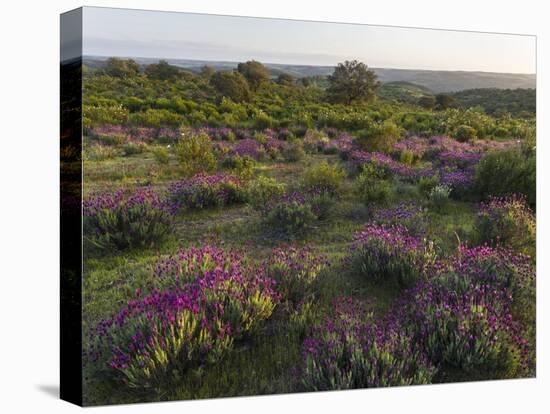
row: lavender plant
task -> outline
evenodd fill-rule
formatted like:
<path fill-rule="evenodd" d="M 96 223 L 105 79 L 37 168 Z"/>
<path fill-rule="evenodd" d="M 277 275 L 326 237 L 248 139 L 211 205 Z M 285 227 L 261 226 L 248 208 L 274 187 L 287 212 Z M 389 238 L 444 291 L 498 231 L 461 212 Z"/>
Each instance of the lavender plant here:
<path fill-rule="evenodd" d="M 406 228 L 398 225 L 387 227 L 375 224 L 369 224 L 354 235 L 353 242 L 347 260 L 354 272 L 370 280 L 380 280 L 396 282 L 403 287 L 410 286 L 419 281 L 427 278 L 431 269 L 436 263 L 436 255 L 433 243 L 417 237 L 411 236 Z"/>
<path fill-rule="evenodd" d="M 191 370 L 217 361 L 233 348 L 235 342 L 256 328 L 271 315 L 278 298 L 272 287 L 272 281 L 261 274 L 252 272 L 242 266 L 242 261 L 233 253 L 227 253 L 216 247 L 206 246 L 202 248 L 179 252 L 176 256 L 161 261 L 155 268 L 155 276 L 163 281 L 173 281 L 164 286 L 163 290 L 154 289 L 149 295 L 142 296 L 140 291 L 112 318 L 101 321 L 93 335 L 93 345 L 88 353 L 96 364 L 110 367 L 111 374 L 129 387 L 142 389 L 153 388 L 187 374 Z"/>
<path fill-rule="evenodd" d="M 316 391 L 350 389 L 431 383 L 436 370 L 423 353 L 416 348 L 410 338 L 402 333 L 398 324 L 377 323 L 363 307 L 349 298 L 340 298 L 334 303 L 335 315 L 314 328 L 313 335 L 304 341 L 302 349 L 304 362 L 301 367 L 301 381 L 305 390 Z"/>
<path fill-rule="evenodd" d="M 237 203 L 244 201 L 244 192 L 241 181 L 235 176 L 223 174 L 215 175 L 210 175 L 198 174 L 193 177 L 176 182 L 171 185 L 168 190 L 169 196 L 173 202 L 176 209 L 198 209 L 221 206 Z"/>
<path fill-rule="evenodd" d="M 137 188 L 133 193 L 127 194 L 123 189 L 113 193 L 91 195 L 83 201 L 83 228 L 86 241 L 101 249 L 107 249 L 111 248 L 122 249 L 134 247 L 149 247 L 162 241 L 167 235 L 172 223 L 172 210 L 163 198 L 157 193 L 150 189 L 144 188 Z"/>

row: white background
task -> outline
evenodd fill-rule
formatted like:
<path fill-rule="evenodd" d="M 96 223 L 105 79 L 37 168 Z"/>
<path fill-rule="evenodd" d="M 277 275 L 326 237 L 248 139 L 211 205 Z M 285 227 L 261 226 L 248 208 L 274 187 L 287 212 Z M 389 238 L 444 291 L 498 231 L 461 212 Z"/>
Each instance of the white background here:
<path fill-rule="evenodd" d="M 549 229 L 547 212 L 548 198 L 543 186 L 549 179 L 548 124 L 543 121 L 548 115 L 543 97 L 550 64 L 550 26 L 544 0 L 486 1 L 474 0 L 446 1 L 402 0 L 321 1 L 275 0 L 267 2 L 256 0 L 162 0 L 96 1 L 89 3 L 68 0 L 46 1 L 5 0 L 0 13 L 0 82 L 0 362 L 0 411 L 6 413 L 64 413 L 79 410 L 74 406 L 58 400 L 58 329 L 59 221 L 58 217 L 59 55 L 59 13 L 84 5 L 107 6 L 317 20 L 533 34 L 538 35 L 538 88 L 537 95 L 538 129 L 538 372 L 537 379 L 308 394 L 123 406 L 93 409 L 115 413 L 214 412 L 325 412 L 363 412 L 482 413 L 529 413 L 548 412 L 550 405 L 550 370 L 548 329 L 543 329 L 550 319 L 543 299 L 549 299 L 547 278 Z"/>

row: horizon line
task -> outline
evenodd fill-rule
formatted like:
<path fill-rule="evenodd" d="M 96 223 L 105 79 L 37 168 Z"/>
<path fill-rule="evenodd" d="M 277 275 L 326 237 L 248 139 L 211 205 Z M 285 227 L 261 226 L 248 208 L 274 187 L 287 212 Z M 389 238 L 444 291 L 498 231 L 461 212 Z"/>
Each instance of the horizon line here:
<path fill-rule="evenodd" d="M 166 57 L 127 56 L 117 55 L 83 55 L 79 58 L 108 58 L 139 59 L 166 60 L 164 61 L 175 60 L 181 60 L 201 62 L 211 62 L 236 64 L 246 62 L 227 60 L 215 60 L 201 59 Z M 523 75 L 532 75 L 536 76 L 538 72 L 501 72 L 477 70 L 464 70 L 436 69 L 404 68 L 373 66 L 366 65 L 371 69 L 404 70 L 416 71 L 449 72 L 483 73 L 488 74 L 500 74 Z M 295 66 L 318 67 L 335 67 L 338 65 L 320 65 L 296 63 L 281 63 L 269 62 L 257 60 L 259 62 L 265 65 L 284 65 Z M 78 59 L 78 57 L 66 59 L 64 61 Z M 351 59 L 344 59 L 344 61 L 348 61 Z"/>

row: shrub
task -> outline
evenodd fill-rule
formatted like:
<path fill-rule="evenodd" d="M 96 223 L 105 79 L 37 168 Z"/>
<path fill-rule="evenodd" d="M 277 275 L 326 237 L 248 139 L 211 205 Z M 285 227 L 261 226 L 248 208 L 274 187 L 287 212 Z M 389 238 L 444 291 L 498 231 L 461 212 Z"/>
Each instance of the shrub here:
<path fill-rule="evenodd" d="M 307 130 L 307 131 L 303 139 L 303 143 L 305 151 L 310 153 L 314 153 L 321 152 L 324 148 L 329 142 L 328 138 L 323 132 L 316 130 Z"/>
<path fill-rule="evenodd" d="M 432 176 L 427 176 L 419 178 L 418 185 L 419 191 L 423 194 L 428 197 L 431 192 L 439 183 L 439 177 L 436 175 L 430 175 Z"/>
<path fill-rule="evenodd" d="M 425 235 L 428 225 L 425 213 L 425 209 L 418 205 L 412 203 L 402 202 L 394 206 L 386 208 L 380 208 L 374 211 L 372 215 L 373 222 L 387 226 L 400 225 L 406 227 L 411 234 L 416 235 Z"/>
<path fill-rule="evenodd" d="M 154 146 L 152 150 L 153 157 L 154 157 L 157 163 L 162 164 L 164 165 L 169 163 L 169 153 L 167 148 L 162 146 Z"/>
<path fill-rule="evenodd" d="M 334 196 L 327 192 L 317 190 L 309 193 L 308 201 L 312 209 L 318 220 L 325 220 L 329 218 L 332 214 L 336 205 L 337 201 Z"/>
<path fill-rule="evenodd" d="M 255 160 L 260 160 L 265 158 L 266 153 L 264 148 L 256 139 L 247 138 L 238 141 L 234 148 L 233 152 L 237 155 L 243 157 L 247 157 L 251 158 Z"/>
<path fill-rule="evenodd" d="M 126 143 L 127 141 L 127 136 L 122 134 L 101 134 L 96 137 L 96 140 L 102 145 L 115 146 L 119 146 Z"/>
<path fill-rule="evenodd" d="M 508 149 L 487 154 L 478 164 L 475 172 L 474 183 L 474 187 L 478 195 L 483 198 L 490 196 L 496 196 L 500 197 L 515 194 L 523 194 L 532 208 L 534 208 L 536 203 L 536 160 L 534 154 L 526 155 L 517 149 Z"/>
<path fill-rule="evenodd" d="M 355 192 L 363 203 L 367 205 L 371 203 L 375 203 L 384 204 L 388 202 L 391 197 L 392 189 L 390 182 L 382 178 L 383 176 L 380 170 L 376 166 L 371 163 L 363 164 L 362 171 L 355 181 L 354 185 L 355 189 Z"/>
<path fill-rule="evenodd" d="M 420 280 L 426 279 L 436 262 L 436 256 L 433 243 L 410 235 L 407 229 L 398 225 L 387 227 L 375 224 L 368 224 L 360 231 L 354 234 L 353 242 L 347 260 L 355 273 L 371 280 L 386 280 L 396 282 L 403 287 L 410 286 Z"/>
<path fill-rule="evenodd" d="M 402 134 L 402 129 L 393 122 L 389 120 L 387 120 L 381 123 L 374 123 L 367 129 L 360 132 L 358 137 L 358 141 L 362 148 L 369 151 L 388 153 L 392 151 L 394 145 L 398 140 Z"/>
<path fill-rule="evenodd" d="M 297 139 L 293 139 L 295 140 L 290 141 L 283 147 L 282 154 L 284 158 L 287 162 L 296 162 L 300 161 L 305 157 L 305 153 L 302 142 Z"/>
<path fill-rule="evenodd" d="M 143 143 L 129 143 L 124 145 L 122 149 L 124 154 L 127 156 L 141 154 L 147 149 L 147 145 Z"/>
<path fill-rule="evenodd" d="M 284 194 L 286 186 L 274 179 L 262 175 L 248 184 L 246 190 L 246 198 L 248 203 L 255 209 L 264 209 L 272 199 L 280 197 Z"/>
<path fill-rule="evenodd" d="M 237 155 L 235 156 L 231 156 L 224 159 L 223 163 L 223 167 L 232 169 L 235 174 L 240 178 L 244 180 L 249 179 L 253 176 L 256 163 L 252 157 L 246 156 L 241 156 Z"/>
<path fill-rule="evenodd" d="M 182 137 L 174 147 L 174 152 L 180 164 L 185 175 L 192 175 L 201 172 L 208 172 L 213 170 L 216 166 L 216 160 L 212 146 L 212 142 L 206 133 L 199 133 L 190 132 L 182 134 Z"/>
<path fill-rule="evenodd" d="M 503 244 L 523 253 L 534 253 L 536 236 L 536 227 L 534 214 L 528 206 L 524 197 L 518 196 L 512 196 L 504 198 L 493 198 L 481 205 L 476 221 L 476 228 L 480 243 L 495 245 Z"/>
<path fill-rule="evenodd" d="M 214 175 L 210 176 L 202 174 L 197 174 L 191 178 L 182 180 L 174 183 L 168 189 L 169 196 L 173 202 L 175 208 L 194 209 L 200 209 L 212 207 L 216 207 L 228 205 L 244 201 L 244 192 L 241 182 L 237 177 L 229 175 Z"/>
<path fill-rule="evenodd" d="M 83 200 L 83 227 L 86 240 L 96 247 L 102 249 L 124 249 L 134 247 L 149 247 L 162 241 L 169 232 L 172 222 L 172 216 L 170 207 L 159 195 L 151 190 L 138 188 L 134 193 L 127 195 L 122 190 L 112 194 L 93 195 Z"/>
<path fill-rule="evenodd" d="M 275 233 L 285 237 L 291 237 L 298 236 L 310 229 L 313 224 L 318 218 L 313 211 L 311 205 L 303 193 L 294 192 L 272 203 L 266 208 L 265 219 L 266 223 Z"/>
<path fill-rule="evenodd" d="M 449 186 L 440 184 L 432 188 L 430 192 L 428 197 L 430 206 L 435 209 L 441 211 L 448 205 L 450 197 L 451 192 L 451 188 Z"/>
<path fill-rule="evenodd" d="M 511 325 L 509 310 L 506 299 L 506 293 L 484 285 L 475 286 L 466 284 L 465 289 L 460 285 L 464 282 L 459 278 L 449 278 L 445 283 L 434 283 L 417 287 L 409 300 L 409 311 L 414 322 L 410 326 L 414 336 L 434 363 L 443 364 L 468 371 L 478 370 L 490 367 L 496 367 L 500 363 L 501 351 L 505 341 L 504 337 Z"/>
<path fill-rule="evenodd" d="M 102 161 L 115 158 L 119 153 L 117 149 L 113 147 L 101 145 L 93 145 L 86 147 L 84 151 L 84 155 L 85 159 L 97 161 Z"/>
<path fill-rule="evenodd" d="M 294 311 L 304 302 L 309 301 L 314 294 L 314 284 L 319 274 L 328 263 L 325 257 L 317 257 L 307 248 L 301 249 L 290 247 L 275 249 L 262 266 L 265 271 L 266 276 L 275 281 L 275 288 L 281 296 L 281 300 L 286 303 L 286 306 L 289 311 Z"/>
<path fill-rule="evenodd" d="M 398 325 L 386 325 L 376 323 L 363 307 L 347 298 L 339 298 L 334 305 L 336 309 L 334 317 L 315 327 L 313 335 L 305 340 L 302 347 L 303 359 L 301 374 L 301 381 L 305 390 L 316 391 L 336 390 L 418 384 L 430 383 L 436 371 L 422 352 L 415 348 L 410 338 L 402 333 Z"/>
<path fill-rule="evenodd" d="M 453 137 L 460 142 L 467 142 L 475 140 L 477 137 L 477 133 L 476 129 L 470 126 L 466 125 L 461 125 L 456 128 L 454 132 Z"/>
<path fill-rule="evenodd" d="M 165 284 L 167 279 L 173 281 L 163 290 L 153 290 L 151 294 L 142 297 L 138 290 L 135 297 L 113 317 L 102 321 L 94 332 L 93 347 L 89 353 L 97 363 L 102 363 L 110 367 L 112 374 L 132 389 L 155 388 L 173 378 L 180 378 L 191 370 L 199 369 L 220 359 L 232 348 L 235 342 L 256 328 L 272 314 L 277 298 L 270 279 L 249 271 L 241 265 L 238 256 L 214 247 L 206 246 L 199 249 L 182 250 L 176 255 L 163 260 L 155 267 L 155 276 Z"/>
<path fill-rule="evenodd" d="M 311 190 L 316 190 L 320 192 L 325 192 L 331 195 L 335 195 L 339 193 L 341 189 L 345 175 L 344 171 L 338 166 L 329 164 L 325 161 L 315 164 L 305 169 L 303 176 L 303 183 L 305 188 Z"/>
<path fill-rule="evenodd" d="M 404 164 L 411 165 L 412 165 L 415 159 L 414 153 L 411 151 L 406 149 L 402 151 L 399 156 L 399 161 Z"/>

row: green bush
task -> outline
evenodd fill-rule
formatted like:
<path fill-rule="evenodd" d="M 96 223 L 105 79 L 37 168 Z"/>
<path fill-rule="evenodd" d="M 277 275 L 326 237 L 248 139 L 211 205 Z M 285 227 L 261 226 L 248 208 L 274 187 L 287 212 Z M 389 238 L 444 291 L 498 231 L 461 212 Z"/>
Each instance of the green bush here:
<path fill-rule="evenodd" d="M 275 233 L 284 237 L 291 237 L 300 236 L 310 229 L 317 218 L 312 209 L 312 207 L 309 203 L 290 200 L 284 200 L 273 205 L 267 214 L 265 220 L 267 225 Z"/>
<path fill-rule="evenodd" d="M 246 198 L 248 203 L 255 209 L 264 209 L 268 202 L 283 195 L 285 191 L 285 185 L 272 178 L 261 175 L 256 179 L 249 182 L 246 191 Z"/>
<path fill-rule="evenodd" d="M 411 165 L 414 163 L 415 157 L 413 152 L 409 150 L 405 149 L 400 154 L 399 158 L 401 163 L 409 165 Z"/>
<path fill-rule="evenodd" d="M 466 125 L 461 125 L 456 128 L 456 129 L 453 134 L 453 137 L 460 142 L 467 142 L 475 140 L 477 137 L 477 133 L 476 129 L 470 126 Z"/>
<path fill-rule="evenodd" d="M 376 168 L 373 164 L 368 163 L 363 165 L 362 171 L 355 181 L 354 185 L 355 189 L 355 192 L 361 201 L 366 205 L 372 203 L 385 204 L 390 200 L 392 193 L 392 187 L 390 182 L 384 178 L 380 170 Z"/>
<path fill-rule="evenodd" d="M 178 160 L 185 175 L 190 176 L 200 172 L 208 172 L 214 170 L 217 163 L 212 146 L 212 141 L 206 133 L 184 132 L 181 138 L 174 147 L 174 152 Z"/>
<path fill-rule="evenodd" d="M 99 161 L 103 161 L 108 159 L 112 159 L 119 155 L 119 151 L 115 148 L 111 146 L 97 145 L 91 145 L 93 146 L 86 147 L 84 151 L 84 158 L 88 160 Z"/>
<path fill-rule="evenodd" d="M 534 209 L 536 202 L 536 158 L 533 152 L 526 154 L 518 149 L 509 149 L 490 153 L 483 158 L 476 168 L 474 183 L 474 189 L 480 198 L 485 199 L 491 196 L 505 196 L 515 194 L 521 194 L 525 196 L 530 206 Z"/>
<path fill-rule="evenodd" d="M 102 145 L 115 146 L 119 146 L 126 143 L 127 141 L 127 136 L 122 134 L 105 135 L 101 134 L 96 137 L 96 140 Z"/>
<path fill-rule="evenodd" d="M 152 153 L 157 163 L 165 165 L 169 163 L 169 152 L 167 148 L 162 146 L 156 146 L 152 148 Z"/>
<path fill-rule="evenodd" d="M 491 199 L 482 205 L 476 219 L 476 228 L 479 244 L 502 245 L 510 247 L 517 251 L 533 256 L 535 251 L 536 229 L 535 216 L 522 197 L 517 197 Z"/>
<path fill-rule="evenodd" d="M 439 183 L 439 178 L 436 174 L 428 177 L 421 177 L 418 182 L 418 186 L 419 190 L 423 195 L 427 196 L 431 193 L 432 189 L 438 185 Z"/>
<path fill-rule="evenodd" d="M 232 170 L 235 175 L 244 180 L 250 179 L 253 176 L 256 165 L 256 161 L 252 158 L 248 156 L 242 156 L 236 155 L 225 158 L 222 164 L 224 168 L 228 168 Z"/>
<path fill-rule="evenodd" d="M 286 144 L 282 150 L 282 154 L 286 162 L 297 162 L 302 160 L 305 156 L 305 151 L 302 143 L 299 139 L 294 139 Z"/>
<path fill-rule="evenodd" d="M 393 146 L 400 138 L 403 132 L 401 128 L 392 121 L 387 120 L 381 123 L 374 123 L 369 128 L 362 131 L 358 134 L 358 142 L 364 149 L 368 151 L 389 153 L 393 150 Z"/>
<path fill-rule="evenodd" d="M 123 146 L 122 150 L 124 154 L 124 155 L 129 156 L 134 155 L 141 154 L 146 151 L 147 147 L 147 145 L 143 143 L 132 143 L 132 142 Z"/>
<path fill-rule="evenodd" d="M 330 164 L 325 161 L 312 165 L 305 169 L 303 176 L 303 184 L 306 189 L 329 193 L 329 194 L 334 195 L 338 194 L 341 190 L 345 176 L 344 172 L 338 165 Z"/>
<path fill-rule="evenodd" d="M 451 190 L 450 186 L 444 185 L 435 185 L 430 192 L 428 197 L 430 206 L 436 210 L 441 211 L 448 206 L 450 198 Z"/>

